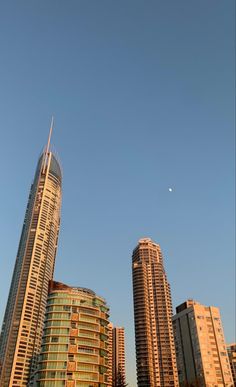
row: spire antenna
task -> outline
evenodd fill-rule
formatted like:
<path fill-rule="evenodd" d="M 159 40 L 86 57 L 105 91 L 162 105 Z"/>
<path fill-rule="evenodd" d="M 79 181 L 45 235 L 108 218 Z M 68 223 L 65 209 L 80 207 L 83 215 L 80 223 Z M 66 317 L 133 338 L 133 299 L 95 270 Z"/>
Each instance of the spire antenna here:
<path fill-rule="evenodd" d="M 54 125 L 54 117 L 52 116 L 50 129 L 49 132 L 48 140 L 46 148 L 44 154 L 43 173 L 44 171 L 45 173 L 47 162 L 48 156 L 50 145 L 51 138 L 52 132 Z"/>
<path fill-rule="evenodd" d="M 48 139 L 46 150 L 45 152 L 46 154 L 47 155 L 49 151 L 50 144 L 52 132 L 54 125 L 54 117 L 52 116 L 50 129 Z"/>

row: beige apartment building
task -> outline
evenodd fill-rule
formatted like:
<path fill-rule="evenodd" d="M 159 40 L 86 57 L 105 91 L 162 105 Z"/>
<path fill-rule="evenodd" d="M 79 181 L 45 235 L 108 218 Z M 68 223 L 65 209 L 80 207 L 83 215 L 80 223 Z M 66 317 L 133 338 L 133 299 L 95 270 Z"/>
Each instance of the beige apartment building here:
<path fill-rule="evenodd" d="M 49 149 L 49 140 L 46 149 L 39 159 L 30 192 L 16 260 L 8 299 L 1 332 L 0 341 L 0 387 L 18 386 L 22 387 L 28 385 L 30 375 L 33 377 L 40 350 L 48 291 L 49 282 L 53 276 L 54 266 L 57 247 L 59 227 L 60 223 L 61 191 L 62 178 L 60 165 L 56 157 Z"/>
<path fill-rule="evenodd" d="M 173 322 L 179 378 L 180 386 L 219 387 L 229 387 L 233 386 L 233 382 L 230 367 L 224 336 L 219 309 L 212 306 L 204 306 L 193 300 L 188 300 L 176 308 L 176 314 L 173 318 Z"/>
<path fill-rule="evenodd" d="M 227 345 L 227 347 L 228 355 L 231 368 L 232 377 L 233 377 L 234 386 L 236 386 L 236 343 L 234 343 Z"/>
<path fill-rule="evenodd" d="M 162 252 L 159 245 L 155 243 L 149 238 L 144 238 L 139 240 L 138 246 L 134 249 L 132 259 L 133 287 L 136 353 L 136 360 L 138 387 L 170 387 L 179 386 L 172 323 L 172 307 L 170 287 L 164 268 Z"/>
<path fill-rule="evenodd" d="M 61 283 L 52 281 L 50 287 L 47 305 L 41 352 L 37 377 L 37 387 L 110 387 L 108 377 L 108 338 L 109 310 L 104 299 L 95 294 L 91 289 L 76 287 L 71 287 Z"/>

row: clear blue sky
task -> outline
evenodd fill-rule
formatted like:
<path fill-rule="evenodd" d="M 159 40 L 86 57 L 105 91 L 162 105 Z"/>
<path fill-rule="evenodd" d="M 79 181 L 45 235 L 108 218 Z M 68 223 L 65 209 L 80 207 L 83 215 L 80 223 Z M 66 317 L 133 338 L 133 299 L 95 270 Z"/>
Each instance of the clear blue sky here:
<path fill-rule="evenodd" d="M 140 237 L 148 236 L 161 245 L 165 259 L 165 266 L 172 291 L 173 307 L 189 298 L 194 298 L 204 304 L 220 306 L 227 341 L 234 341 L 234 102 L 234 0 L 213 0 L 145 1 L 71 0 L 9 1 L 0 4 L 0 126 L 1 130 L 0 251 L 0 312 L 2 318 L 6 302 L 30 186 L 39 153 L 46 142 L 51 116 L 55 115 L 55 130 L 52 141 L 59 155 L 64 171 L 62 219 L 59 248 L 56 263 L 55 279 L 70 284 L 89 287 L 106 298 L 110 306 L 112 322 L 126 327 L 128 381 L 131 387 L 136 386 L 135 369 L 131 269 L 131 253 Z"/>

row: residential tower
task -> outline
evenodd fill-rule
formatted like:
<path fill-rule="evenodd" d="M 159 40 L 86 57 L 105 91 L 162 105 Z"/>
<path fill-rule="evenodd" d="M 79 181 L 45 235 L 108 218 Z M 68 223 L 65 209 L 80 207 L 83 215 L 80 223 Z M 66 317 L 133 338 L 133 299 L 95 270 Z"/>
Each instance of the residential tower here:
<path fill-rule="evenodd" d="M 108 383 L 108 334 L 109 310 L 104 299 L 95 294 L 92 290 L 86 288 L 76 287 L 71 287 L 61 283 L 52 281 L 50 287 L 46 311 L 45 325 L 43 335 L 41 354 L 39 362 L 39 369 L 37 377 L 37 386 L 41 387 L 52 386 L 59 387 L 63 386 L 70 387 L 110 387 Z"/>
<path fill-rule="evenodd" d="M 173 334 L 172 319 L 172 307 L 170 287 L 164 268 L 162 252 L 159 245 L 155 243 L 149 238 L 144 238 L 139 240 L 138 246 L 134 249 L 132 259 L 133 287 L 136 353 L 136 360 L 138 387 L 170 387 L 178 386 L 178 377 Z"/>

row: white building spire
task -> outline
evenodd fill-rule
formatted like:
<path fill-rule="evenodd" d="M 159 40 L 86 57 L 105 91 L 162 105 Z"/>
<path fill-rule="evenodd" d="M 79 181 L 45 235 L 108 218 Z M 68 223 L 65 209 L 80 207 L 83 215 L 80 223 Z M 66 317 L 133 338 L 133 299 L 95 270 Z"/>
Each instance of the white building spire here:
<path fill-rule="evenodd" d="M 54 117 L 52 116 L 50 129 L 49 132 L 48 140 L 46 148 L 44 154 L 43 171 L 43 173 L 45 173 L 48 157 L 48 156 L 50 145 L 51 138 L 52 132 L 54 125 Z"/>

